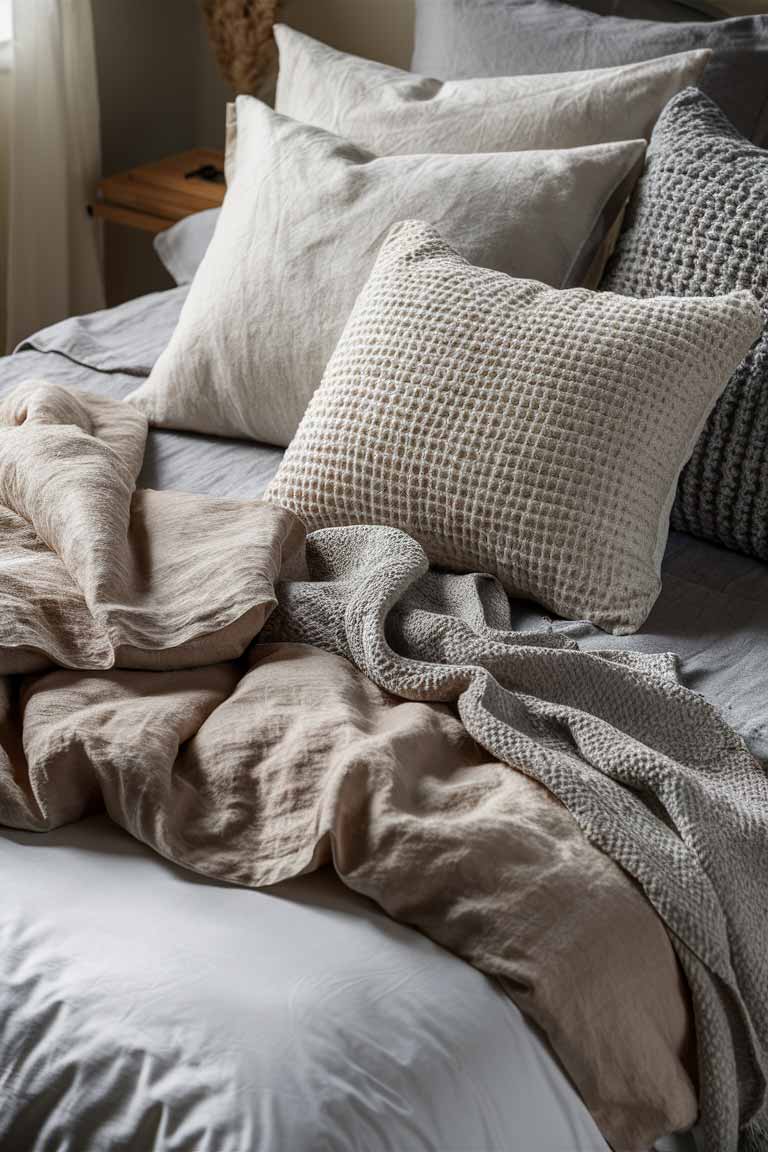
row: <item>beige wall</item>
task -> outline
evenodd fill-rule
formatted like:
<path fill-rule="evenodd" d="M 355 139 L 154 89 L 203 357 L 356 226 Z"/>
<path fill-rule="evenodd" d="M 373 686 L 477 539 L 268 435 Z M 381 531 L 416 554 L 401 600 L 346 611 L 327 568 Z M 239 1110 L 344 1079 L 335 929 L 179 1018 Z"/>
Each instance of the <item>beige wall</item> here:
<path fill-rule="evenodd" d="M 343 50 L 370 57 L 402 67 L 408 67 L 411 55 L 413 38 L 413 0 L 284 0 L 280 17 L 287 23 Z"/>

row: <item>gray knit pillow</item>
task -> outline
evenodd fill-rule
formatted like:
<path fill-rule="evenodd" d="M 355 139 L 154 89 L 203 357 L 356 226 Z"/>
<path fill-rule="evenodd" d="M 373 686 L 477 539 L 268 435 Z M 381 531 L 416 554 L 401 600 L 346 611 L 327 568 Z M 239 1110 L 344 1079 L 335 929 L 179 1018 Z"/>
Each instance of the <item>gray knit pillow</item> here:
<path fill-rule="evenodd" d="M 634 296 L 675 295 L 716 295 L 744 287 L 752 290 L 768 317 L 768 152 L 747 142 L 705 95 L 690 88 L 671 101 L 658 121 L 648 154 L 647 168 L 632 200 L 624 232 L 601 286 L 610 291 Z M 681 477 L 672 519 L 673 527 L 768 561 L 768 328 L 738 368 L 712 414 Z"/>

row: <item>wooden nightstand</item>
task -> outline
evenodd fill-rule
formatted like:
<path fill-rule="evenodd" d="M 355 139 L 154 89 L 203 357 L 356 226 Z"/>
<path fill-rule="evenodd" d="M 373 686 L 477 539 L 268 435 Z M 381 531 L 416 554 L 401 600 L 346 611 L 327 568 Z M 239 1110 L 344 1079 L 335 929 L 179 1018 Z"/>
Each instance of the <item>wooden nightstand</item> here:
<path fill-rule="evenodd" d="M 224 154 L 210 149 L 193 149 L 157 162 L 144 165 L 101 180 L 97 186 L 97 198 L 91 209 L 94 216 L 154 234 L 163 231 L 176 222 L 196 212 L 220 206 L 226 190 L 223 181 L 207 180 L 197 175 L 188 175 L 208 166 L 224 171 Z"/>

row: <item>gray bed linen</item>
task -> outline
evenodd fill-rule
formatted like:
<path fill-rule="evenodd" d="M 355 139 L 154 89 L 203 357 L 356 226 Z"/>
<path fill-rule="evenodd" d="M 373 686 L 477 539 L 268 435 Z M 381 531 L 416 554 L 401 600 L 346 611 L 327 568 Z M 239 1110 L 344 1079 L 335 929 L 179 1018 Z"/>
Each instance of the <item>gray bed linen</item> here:
<path fill-rule="evenodd" d="M 684 684 L 713 702 L 761 759 L 768 759 L 768 565 L 678 533 L 672 532 L 664 559 L 662 594 L 641 632 L 629 637 L 611 637 L 585 622 L 553 621 L 529 604 L 515 604 L 515 623 L 529 628 L 533 622 L 567 632 L 586 648 L 620 648 L 651 652 L 675 652 L 679 657 Z M 136 377 L 146 375 L 170 336 L 188 290 L 181 288 L 144 297 L 117 308 L 60 323 L 30 338 L 13 355 L 0 362 L 0 394 L 22 380 L 37 377 L 121 398 L 134 388 Z M 140 485 L 153 488 L 174 488 L 222 496 L 255 498 L 262 493 L 277 469 L 283 451 L 274 447 L 198 435 L 151 430 Z"/>

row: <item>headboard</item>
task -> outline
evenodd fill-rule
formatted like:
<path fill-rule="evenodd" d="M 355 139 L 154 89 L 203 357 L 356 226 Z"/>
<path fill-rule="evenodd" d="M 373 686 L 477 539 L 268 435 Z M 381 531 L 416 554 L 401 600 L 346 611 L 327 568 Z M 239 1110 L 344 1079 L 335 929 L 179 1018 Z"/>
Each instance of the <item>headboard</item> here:
<path fill-rule="evenodd" d="M 279 19 L 341 49 L 407 68 L 412 48 L 414 0 L 202 0 L 212 40 L 222 72 L 235 91 L 253 93 L 267 98 L 273 91 L 276 71 L 276 53 L 271 31 L 273 23 Z M 691 7 L 693 20 L 698 10 L 712 16 L 745 15 L 768 13 L 768 0 L 681 0 Z"/>

